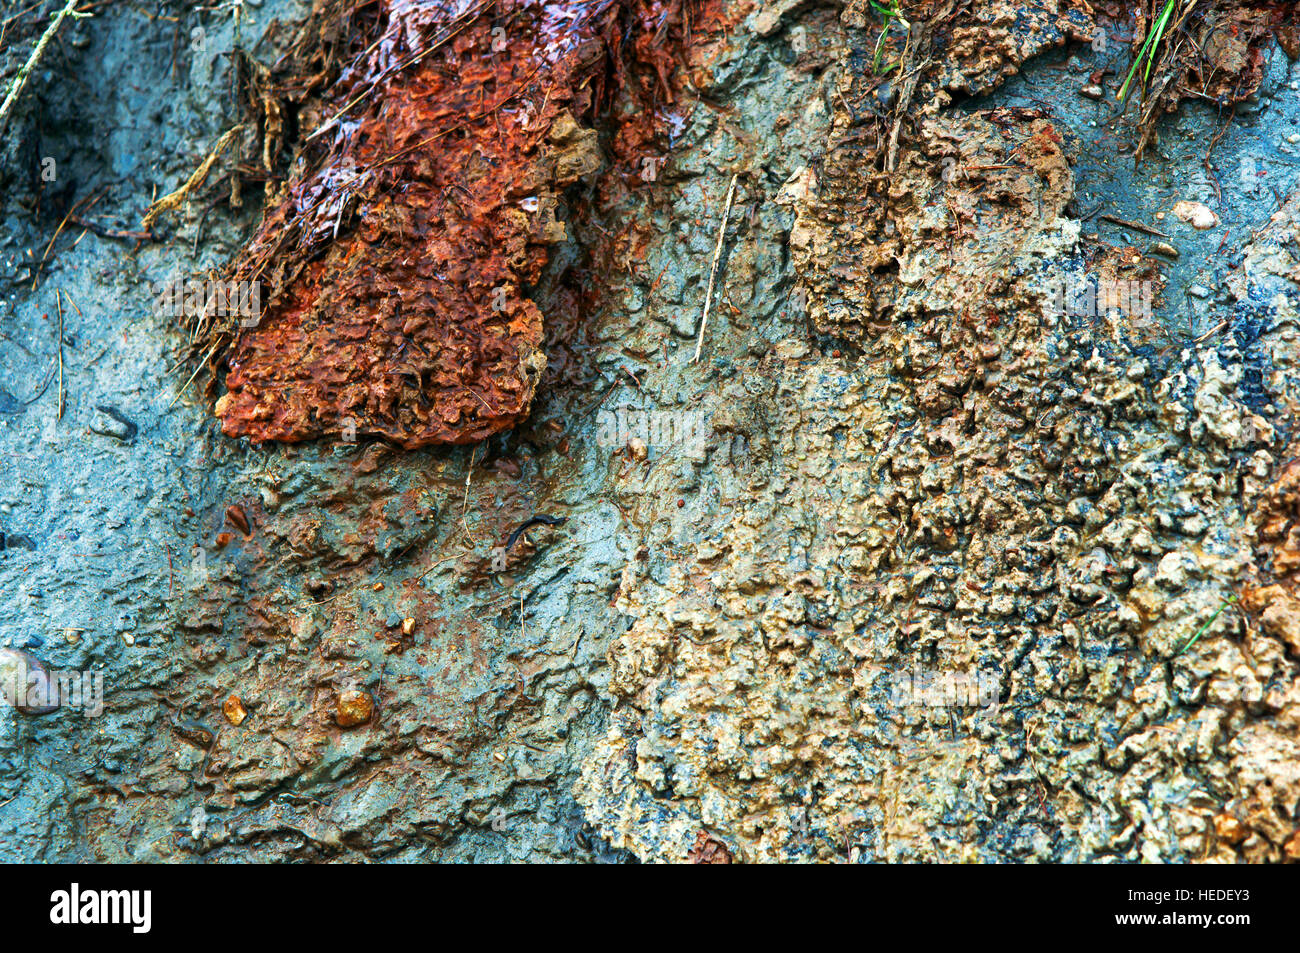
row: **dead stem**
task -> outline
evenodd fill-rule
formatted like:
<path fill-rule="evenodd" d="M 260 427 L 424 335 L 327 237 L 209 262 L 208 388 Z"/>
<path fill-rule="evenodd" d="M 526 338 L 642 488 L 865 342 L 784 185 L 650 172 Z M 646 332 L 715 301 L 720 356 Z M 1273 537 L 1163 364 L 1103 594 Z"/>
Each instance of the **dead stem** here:
<path fill-rule="evenodd" d="M 63 314 L 61 304 L 60 292 L 56 290 L 56 308 L 58 315 L 57 345 L 58 357 L 58 385 L 57 420 L 61 421 L 64 409 L 64 378 L 63 355 Z"/>
<path fill-rule="evenodd" d="M 244 128 L 242 124 L 232 128 L 222 135 L 210 152 L 182 186 L 152 204 L 142 219 L 142 228 L 148 230 L 156 218 L 165 211 L 172 210 L 182 205 L 192 192 L 202 185 L 216 160 L 235 136 Z"/>
<path fill-rule="evenodd" d="M 82 18 L 92 15 L 88 13 L 79 13 L 75 11 L 77 0 L 67 0 L 65 5 L 49 25 L 26 62 L 20 69 L 11 85 L 4 101 L 0 106 L 0 127 L 3 127 L 5 120 L 47 47 L 66 17 Z"/>
<path fill-rule="evenodd" d="M 699 361 L 709 314 L 712 297 L 730 211 L 733 202 L 738 173 L 733 173 L 728 189 L 709 276 L 696 348 L 691 363 L 695 363 Z"/>

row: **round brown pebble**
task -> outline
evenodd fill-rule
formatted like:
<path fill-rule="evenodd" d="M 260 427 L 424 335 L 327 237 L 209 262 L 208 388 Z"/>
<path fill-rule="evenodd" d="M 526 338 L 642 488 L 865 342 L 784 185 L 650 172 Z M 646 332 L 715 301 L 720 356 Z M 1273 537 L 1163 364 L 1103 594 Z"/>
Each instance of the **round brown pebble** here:
<path fill-rule="evenodd" d="M 241 506 L 235 504 L 227 507 L 225 513 L 226 519 L 233 527 L 237 529 L 246 537 L 250 536 L 251 528 L 250 523 L 245 512 Z"/>
<path fill-rule="evenodd" d="M 224 702 L 222 708 L 224 714 L 228 722 L 234 726 L 238 726 L 247 718 L 247 712 L 243 704 L 241 697 L 237 694 L 230 694 Z"/>
<path fill-rule="evenodd" d="M 676 507 L 681 508 L 685 506 L 685 500 L 679 498 L 677 501 Z"/>
<path fill-rule="evenodd" d="M 1216 834 L 1219 839 L 1230 844 L 1238 844 L 1245 840 L 1249 833 L 1248 828 L 1236 817 L 1227 813 L 1222 813 L 1212 818 Z"/>
<path fill-rule="evenodd" d="M 353 727 L 364 724 L 370 720 L 373 714 L 373 701 L 368 693 L 357 690 L 348 690 L 340 693 L 335 717 L 338 725 L 344 728 Z"/>

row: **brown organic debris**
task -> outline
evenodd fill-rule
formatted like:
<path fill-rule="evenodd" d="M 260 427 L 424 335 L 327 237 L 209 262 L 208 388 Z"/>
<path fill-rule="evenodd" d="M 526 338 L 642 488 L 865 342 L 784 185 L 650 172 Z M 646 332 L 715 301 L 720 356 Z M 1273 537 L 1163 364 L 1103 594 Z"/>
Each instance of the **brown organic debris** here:
<path fill-rule="evenodd" d="M 1021 62 L 1046 49 L 1073 40 L 1091 39 L 1093 26 L 1090 5 L 1082 0 L 1036 0 L 1014 3 L 963 3 L 952 0 L 923 0 L 898 5 L 916 29 L 914 35 L 898 28 L 887 33 L 880 65 L 899 64 L 889 75 L 900 78 L 913 68 L 919 71 L 916 99 L 929 113 L 950 101 L 949 91 L 979 95 L 988 92 L 1019 71 Z M 881 24 L 877 4 L 870 0 L 848 0 L 841 16 L 844 25 L 867 29 L 874 45 Z"/>
<path fill-rule="evenodd" d="M 201 187 L 206 180 L 213 166 L 227 147 L 242 131 L 242 126 L 236 126 L 224 133 L 217 141 L 204 159 L 181 187 L 153 203 L 141 220 L 141 226 L 147 232 L 159 216 L 166 212 L 181 208 L 190 198 L 193 193 Z"/>
<path fill-rule="evenodd" d="M 1224 108 L 1244 101 L 1259 91 L 1275 41 L 1285 48 L 1300 21 L 1300 12 L 1293 3 L 1264 0 L 1243 3 L 1238 0 L 1185 0 L 1178 4 L 1154 47 L 1137 64 L 1124 100 L 1142 98 L 1140 117 L 1141 136 L 1135 156 L 1138 160 L 1156 137 L 1156 120 L 1161 113 L 1174 111 L 1185 99 L 1205 100 Z M 1138 58 L 1149 33 L 1157 28 L 1164 2 L 1139 3 L 1133 38 L 1134 57 Z M 1127 9 L 1120 18 L 1127 21 Z"/>
<path fill-rule="evenodd" d="M 1073 177 L 1060 133 L 1038 110 L 1000 109 L 988 112 L 921 121 L 916 132 L 920 147 L 905 153 L 895 174 L 882 176 L 851 154 L 833 152 L 819 180 L 809 172 L 801 188 L 808 201 L 796 205 L 797 218 L 790 240 L 793 258 L 800 267 L 823 260 L 829 248 L 836 247 L 837 262 L 830 273 L 807 267 L 809 306 L 818 331 L 863 341 L 879 326 L 913 314 L 953 313 L 972 330 L 992 319 L 986 307 L 990 297 L 1001 292 L 998 268 L 1017 256 L 1034 256 L 1037 245 L 1053 241 L 1058 217 L 1073 194 Z M 847 241 L 849 234 L 869 237 L 870 241 Z M 854 195 L 869 195 L 869 201 L 851 199 Z"/>

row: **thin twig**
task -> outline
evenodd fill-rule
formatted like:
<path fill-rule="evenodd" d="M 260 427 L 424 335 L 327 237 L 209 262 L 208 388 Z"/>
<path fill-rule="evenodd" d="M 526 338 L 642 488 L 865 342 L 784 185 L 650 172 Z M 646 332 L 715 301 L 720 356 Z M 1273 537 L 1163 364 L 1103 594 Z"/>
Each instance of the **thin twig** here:
<path fill-rule="evenodd" d="M 236 125 L 221 136 L 213 148 L 181 187 L 151 204 L 141 221 L 142 229 L 150 230 L 153 222 L 163 212 L 173 210 L 181 206 L 189 197 L 192 192 L 201 186 L 206 179 L 213 165 L 229 143 L 244 129 L 243 125 Z"/>
<path fill-rule="evenodd" d="M 64 379 L 63 356 L 63 333 L 64 323 L 61 303 L 60 292 L 56 290 L 56 307 L 58 315 L 58 387 L 57 420 L 61 421 L 64 408 Z"/>
<path fill-rule="evenodd" d="M 67 0 L 66 4 L 47 28 L 26 62 L 19 71 L 10 87 L 5 99 L 0 108 L 0 126 L 1 128 L 15 101 L 25 86 L 31 73 L 41 58 L 45 50 L 66 17 L 71 16 L 78 18 L 91 15 L 83 13 L 76 13 L 74 9 L 79 0 Z"/>
<path fill-rule="evenodd" d="M 87 196 L 73 205 L 60 223 L 47 245 L 42 256 L 35 269 L 33 276 L 32 290 L 34 291 L 38 284 L 41 271 L 48 259 L 54 245 L 62 231 L 78 210 L 89 201 L 88 209 L 95 204 L 107 189 L 106 187 L 98 192 Z"/>
<path fill-rule="evenodd" d="M 102 225 L 74 214 L 67 219 L 72 223 L 94 233 L 99 237 L 138 241 L 159 241 L 158 236 L 149 231 L 138 231 L 115 229 Z"/>
<path fill-rule="evenodd" d="M 473 8 L 467 9 L 448 24 L 443 35 L 436 37 L 428 47 L 406 60 L 393 65 L 384 71 L 361 92 L 344 106 L 304 141 L 309 142 L 334 127 L 343 116 L 355 105 L 372 93 L 383 81 L 420 61 L 471 25 L 476 18 L 494 5 L 495 0 Z M 371 48 L 386 37 L 381 36 Z"/>
<path fill-rule="evenodd" d="M 1157 237 L 1168 239 L 1168 235 L 1154 228 L 1138 222 L 1124 219 L 1108 214 L 1102 214 L 1097 217 L 1109 222 L 1132 229 Z"/>
<path fill-rule="evenodd" d="M 729 214 L 733 202 L 738 173 L 733 173 L 728 189 L 709 276 L 696 348 L 691 363 L 695 363 L 699 361 L 709 314 L 712 296 L 724 241 Z"/>
<path fill-rule="evenodd" d="M 206 357 L 200 360 L 194 371 L 179 391 L 167 409 L 170 410 L 183 395 L 185 391 L 193 381 L 205 364 L 215 353 L 218 346 L 214 344 L 208 353 Z"/>

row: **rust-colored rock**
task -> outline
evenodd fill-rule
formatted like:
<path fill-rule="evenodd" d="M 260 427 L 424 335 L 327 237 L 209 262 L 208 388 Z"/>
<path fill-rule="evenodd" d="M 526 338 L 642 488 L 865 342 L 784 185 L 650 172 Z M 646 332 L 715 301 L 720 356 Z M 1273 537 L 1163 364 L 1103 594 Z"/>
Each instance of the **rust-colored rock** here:
<path fill-rule="evenodd" d="M 1226 812 L 1213 817 L 1213 823 L 1217 837 L 1222 841 L 1229 844 L 1239 844 L 1249 836 L 1249 829 L 1236 817 Z"/>
<path fill-rule="evenodd" d="M 343 728 L 355 727 L 369 722 L 373 715 L 374 705 L 371 696 L 366 692 L 352 689 L 341 692 L 339 696 L 335 716 L 336 723 Z"/>
<path fill-rule="evenodd" d="M 240 696 L 232 693 L 225 700 L 222 707 L 223 713 L 227 721 L 233 726 L 240 726 L 247 717 L 247 711 Z"/>
<path fill-rule="evenodd" d="M 696 842 L 687 855 L 690 862 L 696 864 L 733 864 L 733 857 L 726 844 L 709 835 L 706 831 L 700 830 L 697 835 Z"/>
<path fill-rule="evenodd" d="M 658 29 L 681 3 L 606 0 L 584 5 L 517 0 L 476 4 L 457 13 L 435 0 L 383 0 L 375 39 L 333 86 L 314 137 L 327 154 L 291 183 L 286 200 L 272 211 L 234 269 L 235 279 L 267 283 L 265 311 L 256 327 L 242 329 L 228 356 L 227 390 L 215 407 L 227 435 L 292 442 L 325 435 L 382 436 L 407 448 L 478 441 L 524 420 L 544 366 L 542 314 L 524 290 L 538 280 L 548 259 L 547 246 L 566 239 L 559 191 L 602 166 L 596 135 L 589 127 L 611 84 L 625 81 L 621 60 L 628 30 Z"/>
<path fill-rule="evenodd" d="M 238 530 L 246 537 L 250 534 L 250 524 L 243 508 L 238 505 L 231 505 L 226 508 L 225 515 L 227 522 Z"/>

